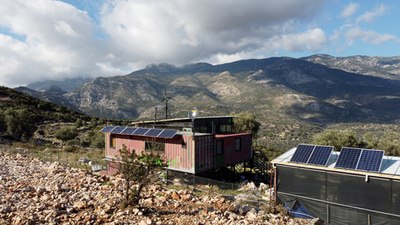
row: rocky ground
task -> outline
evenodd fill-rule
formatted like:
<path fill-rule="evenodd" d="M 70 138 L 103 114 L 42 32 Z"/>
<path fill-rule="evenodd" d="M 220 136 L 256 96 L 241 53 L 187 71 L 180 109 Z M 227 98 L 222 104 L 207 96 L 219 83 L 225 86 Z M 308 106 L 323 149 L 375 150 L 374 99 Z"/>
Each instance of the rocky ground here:
<path fill-rule="evenodd" d="M 61 166 L 57 163 L 48 163 L 18 155 L 0 154 L 0 224 L 141 224 L 259 224 L 309 224 L 311 221 L 295 219 L 279 214 L 268 213 L 268 207 L 254 208 L 230 201 L 220 196 L 197 195 L 190 191 L 169 189 L 159 184 L 152 184 L 143 192 L 143 196 L 139 206 L 120 209 L 124 181 L 118 177 L 108 177 L 89 174 L 83 170 Z"/>

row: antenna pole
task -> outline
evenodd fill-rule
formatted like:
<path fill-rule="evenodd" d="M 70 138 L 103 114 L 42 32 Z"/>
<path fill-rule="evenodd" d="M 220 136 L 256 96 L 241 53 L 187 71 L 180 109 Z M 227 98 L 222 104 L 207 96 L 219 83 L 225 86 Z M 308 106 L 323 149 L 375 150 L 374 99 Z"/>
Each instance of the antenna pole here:
<path fill-rule="evenodd" d="M 165 118 L 168 119 L 168 98 L 166 98 L 165 104 L 166 102 L 165 111 Z"/>

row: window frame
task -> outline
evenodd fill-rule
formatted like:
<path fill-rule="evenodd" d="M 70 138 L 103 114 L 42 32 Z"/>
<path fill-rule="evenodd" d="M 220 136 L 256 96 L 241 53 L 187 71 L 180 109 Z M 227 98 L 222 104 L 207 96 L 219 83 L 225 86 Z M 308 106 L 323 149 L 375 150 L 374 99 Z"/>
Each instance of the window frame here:
<path fill-rule="evenodd" d="M 235 138 L 235 152 L 237 152 L 241 151 L 242 147 L 242 142 L 241 138 Z"/>
<path fill-rule="evenodd" d="M 224 140 L 216 140 L 216 155 L 223 155 L 224 153 Z M 219 148 L 220 146 L 220 150 Z"/>
<path fill-rule="evenodd" d="M 116 137 L 111 135 L 110 136 L 110 140 L 109 147 L 115 149 L 116 147 Z"/>

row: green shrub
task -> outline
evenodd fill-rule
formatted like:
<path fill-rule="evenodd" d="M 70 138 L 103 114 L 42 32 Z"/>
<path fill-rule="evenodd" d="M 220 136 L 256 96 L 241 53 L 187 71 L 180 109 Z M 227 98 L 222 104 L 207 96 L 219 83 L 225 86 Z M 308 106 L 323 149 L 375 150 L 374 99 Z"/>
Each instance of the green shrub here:
<path fill-rule="evenodd" d="M 336 150 L 340 151 L 342 147 L 361 147 L 362 143 L 362 142 L 358 140 L 356 135 L 355 132 L 348 130 L 325 130 L 313 136 L 313 142 L 314 144 L 334 146 Z"/>
<path fill-rule="evenodd" d="M 76 152 L 80 149 L 76 146 L 66 146 L 63 148 L 65 152 L 70 152 L 71 153 Z"/>
<path fill-rule="evenodd" d="M 78 136 L 78 132 L 76 128 L 77 127 L 67 127 L 59 130 L 55 133 L 55 137 L 65 142 L 66 141 L 73 139 L 74 139 Z"/>
<path fill-rule="evenodd" d="M 66 145 L 69 146 L 79 146 L 80 144 L 79 140 L 73 139 L 71 140 L 66 141 Z"/>

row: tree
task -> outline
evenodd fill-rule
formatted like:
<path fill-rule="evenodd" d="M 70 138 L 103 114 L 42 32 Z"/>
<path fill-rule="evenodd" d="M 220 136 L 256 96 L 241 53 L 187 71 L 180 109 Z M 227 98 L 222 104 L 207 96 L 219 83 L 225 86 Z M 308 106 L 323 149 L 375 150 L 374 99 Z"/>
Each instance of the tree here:
<path fill-rule="evenodd" d="M 261 123 L 257 121 L 255 115 L 249 112 L 242 112 L 240 113 L 232 115 L 235 117 L 234 120 L 234 128 L 235 132 L 245 132 L 252 133 L 255 138 L 260 128 Z"/>
<path fill-rule="evenodd" d="M 353 131 L 347 130 L 325 130 L 313 136 L 313 143 L 321 145 L 327 145 L 334 146 L 336 150 L 341 150 L 342 147 L 361 147 L 360 144 L 361 144 L 356 135 Z"/>
<path fill-rule="evenodd" d="M 75 126 L 78 128 L 83 126 L 84 124 L 83 120 L 79 118 L 77 118 L 77 120 L 75 122 Z"/>
<path fill-rule="evenodd" d="M 379 140 L 376 147 L 379 149 L 384 150 L 385 150 L 385 153 L 389 155 L 399 156 L 400 154 L 400 132 L 386 131 Z"/>
<path fill-rule="evenodd" d="M 160 169 L 161 167 L 165 166 L 163 161 L 160 155 L 155 154 L 151 151 L 148 153 L 144 152 L 140 155 L 136 154 L 135 150 L 129 151 L 126 146 L 119 150 L 119 154 L 118 159 L 119 159 L 118 168 L 119 172 L 125 180 L 125 188 L 123 208 L 129 205 L 137 205 L 140 199 L 140 194 L 143 188 L 152 181 L 151 177 L 152 178 L 156 170 Z M 133 184 L 137 184 L 135 188 L 133 188 Z"/>
<path fill-rule="evenodd" d="M 6 126 L 6 133 L 10 136 L 14 138 L 16 140 L 26 139 L 32 136 L 36 128 L 36 116 L 30 112 L 28 108 L 16 109 L 8 108 L 10 109 L 5 110 L 4 115 L 4 122 Z"/>

